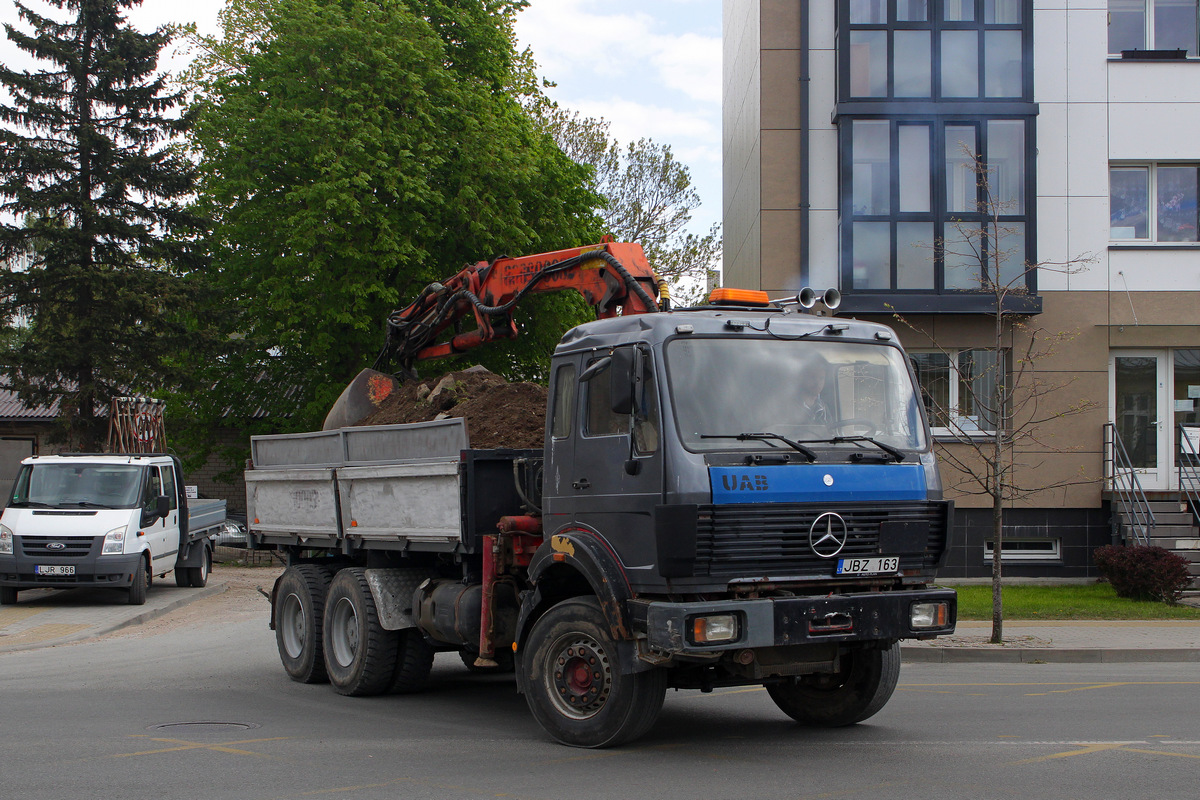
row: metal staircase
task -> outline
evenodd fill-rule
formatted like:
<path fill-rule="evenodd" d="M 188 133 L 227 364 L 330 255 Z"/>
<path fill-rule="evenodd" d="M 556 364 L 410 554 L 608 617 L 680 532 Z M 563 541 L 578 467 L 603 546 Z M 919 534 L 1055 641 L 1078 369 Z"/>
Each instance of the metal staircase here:
<path fill-rule="evenodd" d="M 1115 427 L 1110 422 L 1106 427 L 1106 471 L 1112 496 L 1114 542 L 1159 546 L 1191 561 L 1192 589 L 1200 589 L 1200 459 L 1194 444 L 1196 440 L 1180 428 L 1181 451 L 1179 461 L 1179 492 L 1162 492 L 1148 493 L 1144 491 Z"/>

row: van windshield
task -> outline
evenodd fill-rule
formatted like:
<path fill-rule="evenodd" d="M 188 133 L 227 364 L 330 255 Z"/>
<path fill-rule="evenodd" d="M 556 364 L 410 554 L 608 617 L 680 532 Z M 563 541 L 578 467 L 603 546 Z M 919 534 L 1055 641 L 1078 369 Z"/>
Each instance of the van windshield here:
<path fill-rule="evenodd" d="M 702 452 L 721 450 L 760 450 L 765 447 L 786 447 L 785 440 L 819 446 L 854 448 L 888 447 L 903 451 L 926 450 L 925 420 L 902 351 L 892 346 L 859 342 L 781 340 L 777 339 L 680 337 L 667 343 L 666 362 L 672 402 L 681 439 L 689 451 Z M 751 438 L 748 434 L 771 434 Z"/>
<path fill-rule="evenodd" d="M 138 506 L 141 495 L 143 468 L 139 466 L 107 464 L 29 464 L 23 465 L 14 485 L 9 507 L 76 508 L 133 508 Z"/>

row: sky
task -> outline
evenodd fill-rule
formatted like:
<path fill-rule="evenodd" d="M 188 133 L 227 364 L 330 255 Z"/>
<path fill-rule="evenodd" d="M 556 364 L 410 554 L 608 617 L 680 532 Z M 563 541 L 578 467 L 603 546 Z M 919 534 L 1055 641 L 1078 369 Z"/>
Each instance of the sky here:
<path fill-rule="evenodd" d="M 564 107 L 610 121 L 613 136 L 624 144 L 645 137 L 670 146 L 676 158 L 688 166 L 703 205 L 693 213 L 692 232 L 704 233 L 721 218 L 721 0 L 532 0 L 518 18 L 517 33 L 522 45 L 532 47 L 543 77 L 557 84 L 546 93 Z M 201 31 L 215 33 L 223 0 L 147 0 L 127 14 L 137 29 L 148 30 L 169 22 L 196 22 Z M 0 36 L 0 60 L 11 67 L 32 68 L 23 54 Z M 0 0 L 0 22 L 14 23 L 18 16 L 11 0 Z M 22 0 L 36 12 L 52 16 L 43 0 Z"/>

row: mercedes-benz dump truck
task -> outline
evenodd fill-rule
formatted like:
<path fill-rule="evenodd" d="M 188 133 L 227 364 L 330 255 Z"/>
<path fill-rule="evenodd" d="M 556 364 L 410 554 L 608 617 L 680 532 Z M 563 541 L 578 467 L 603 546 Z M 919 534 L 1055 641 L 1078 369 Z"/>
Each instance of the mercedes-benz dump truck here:
<path fill-rule="evenodd" d="M 863 721 L 884 706 L 897 684 L 900 640 L 929 638 L 954 632 L 957 596 L 933 583 L 946 556 L 953 511 L 942 490 L 923 407 L 908 360 L 891 329 L 880 325 L 801 313 L 747 294 L 697 309 L 618 315 L 582 325 L 566 333 L 553 355 L 543 450 L 471 450 L 462 420 L 255 438 L 247 481 L 250 546 L 285 551 L 289 565 L 272 591 L 272 623 L 284 668 L 298 682 L 325 681 L 347 696 L 412 691 L 424 684 L 436 651 L 458 651 L 471 669 L 515 669 L 518 688 L 546 733 L 564 744 L 599 748 L 635 739 L 653 726 L 668 688 L 707 690 L 761 684 L 781 710 L 805 725 L 840 726 Z"/>

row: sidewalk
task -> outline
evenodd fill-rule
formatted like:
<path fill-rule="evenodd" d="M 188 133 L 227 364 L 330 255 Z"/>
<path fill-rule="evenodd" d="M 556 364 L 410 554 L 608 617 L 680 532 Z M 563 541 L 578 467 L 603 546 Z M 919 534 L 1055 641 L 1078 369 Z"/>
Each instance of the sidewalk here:
<path fill-rule="evenodd" d="M 955 635 L 927 641 L 905 640 L 901 648 L 904 661 L 946 663 L 985 662 L 1010 663 L 1048 663 L 1200 662 L 1200 621 L 1169 620 L 1147 621 L 1004 621 L 1005 644 L 990 645 L 991 621 L 959 621 Z M 103 589 L 57 590 L 46 589 L 21 591 L 18 605 L 0 607 L 0 653 L 54 646 L 94 638 L 128 626 L 139 625 L 201 599 L 224 593 L 230 584 L 240 593 L 256 597 L 255 583 L 270 585 L 271 573 L 251 569 L 249 579 L 241 578 L 241 570 L 223 569 L 214 574 L 205 589 L 179 588 L 171 578 L 155 581 L 143 606 L 128 606 L 125 593 Z M 1189 598 L 1192 603 L 1200 603 L 1200 598 Z"/>
<path fill-rule="evenodd" d="M 902 660 L 911 662 L 1074 663 L 1183 662 L 1200 662 L 1200 620 L 1098 621 L 1006 620 L 1003 627 L 1004 645 L 988 644 L 991 634 L 991 621 L 959 621 L 954 635 L 927 641 L 906 641 L 902 643 Z"/>
<path fill-rule="evenodd" d="M 78 589 L 68 590 L 38 589 L 20 591 L 17 605 L 0 606 L 0 653 L 59 645 L 100 636 L 125 627 L 144 623 L 197 600 L 225 592 L 226 586 L 222 581 L 211 579 L 205 588 L 179 588 L 170 576 L 165 580 L 157 578 L 149 590 L 146 605 L 128 605 L 125 593 L 109 589 Z"/>

